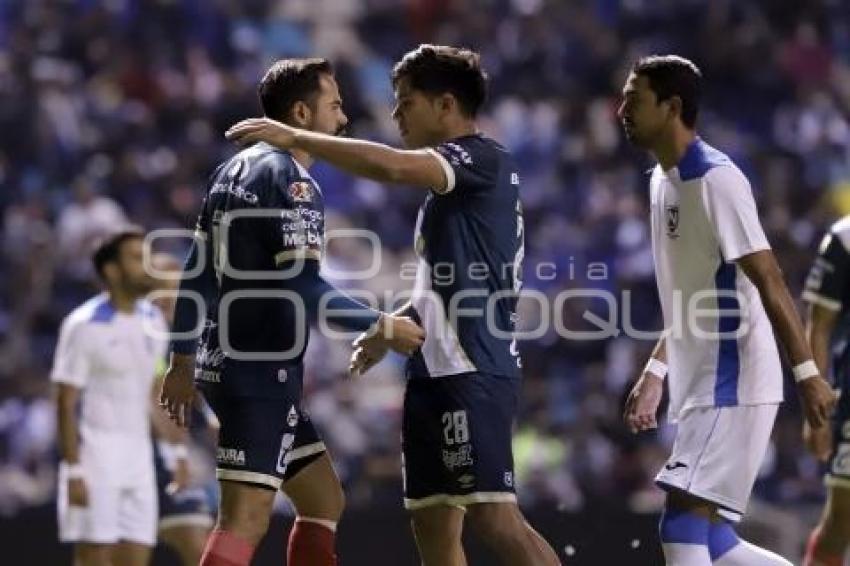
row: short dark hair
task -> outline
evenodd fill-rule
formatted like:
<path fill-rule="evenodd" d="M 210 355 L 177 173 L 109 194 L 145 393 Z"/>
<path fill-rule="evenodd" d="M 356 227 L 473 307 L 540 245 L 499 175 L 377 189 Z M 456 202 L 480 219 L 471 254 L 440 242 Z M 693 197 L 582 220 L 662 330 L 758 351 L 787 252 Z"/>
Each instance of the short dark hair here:
<path fill-rule="evenodd" d="M 655 93 L 659 102 L 678 96 L 682 102 L 681 118 L 684 125 L 691 129 L 695 126 L 698 114 L 700 98 L 702 74 L 698 67 L 691 61 L 678 55 L 651 55 L 640 59 L 634 64 L 632 71 L 635 75 L 647 77 L 650 87 Z"/>
<path fill-rule="evenodd" d="M 411 87 L 431 95 L 450 93 L 457 99 L 463 113 L 474 118 L 486 99 L 488 78 L 480 64 L 480 55 L 472 50 L 461 48 L 424 44 L 409 52 L 394 66 L 391 76 L 394 88 L 403 77 L 408 79 Z"/>
<path fill-rule="evenodd" d="M 333 75 L 333 67 L 328 60 L 321 58 L 308 58 L 304 59 L 284 59 L 276 61 L 267 71 L 258 86 L 258 93 L 263 112 L 267 117 L 288 122 L 290 113 L 296 102 L 302 101 L 312 106 L 321 88 L 320 79 L 321 75 Z"/>
<path fill-rule="evenodd" d="M 107 264 L 118 260 L 120 253 L 121 247 L 126 241 L 134 239 L 145 239 L 145 232 L 141 227 L 135 226 L 127 226 L 117 231 L 110 233 L 97 241 L 92 254 L 92 260 L 96 273 L 104 281 L 104 268 Z"/>

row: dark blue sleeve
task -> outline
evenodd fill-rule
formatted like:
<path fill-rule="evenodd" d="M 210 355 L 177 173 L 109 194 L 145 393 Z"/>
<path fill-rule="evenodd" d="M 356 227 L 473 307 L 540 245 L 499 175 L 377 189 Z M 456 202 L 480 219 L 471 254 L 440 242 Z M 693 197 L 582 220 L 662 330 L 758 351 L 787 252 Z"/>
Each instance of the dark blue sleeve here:
<path fill-rule="evenodd" d="M 191 333 L 193 337 L 184 339 L 171 339 L 171 350 L 178 354 L 193 354 L 196 350 L 206 313 L 202 311 L 209 304 L 210 298 L 215 290 L 215 276 L 212 264 L 208 257 L 201 257 L 201 247 L 197 242 L 204 237 L 201 231 L 196 236 L 185 262 L 176 303 L 172 334 Z M 197 266 L 199 261 L 203 261 L 203 268 L 198 275 L 191 277 L 192 271 Z M 199 295 L 202 300 L 200 304 L 191 297 Z"/>
<path fill-rule="evenodd" d="M 435 191 L 438 195 L 454 192 L 469 192 L 488 189 L 493 187 L 497 184 L 499 169 L 498 156 L 475 138 L 468 138 L 463 140 L 447 141 L 435 147 L 430 151 L 439 159 L 447 178 L 448 184 L 444 191 Z"/>
<path fill-rule="evenodd" d="M 304 301 L 307 314 L 311 320 L 316 320 L 319 315 L 319 308 L 322 297 L 328 295 L 332 297 L 326 303 L 324 315 L 327 322 L 341 327 L 347 330 L 360 331 L 366 331 L 378 321 L 381 313 L 356 301 L 327 282 L 319 273 L 320 266 L 318 261 L 308 260 L 301 262 L 288 262 L 280 266 L 284 269 L 297 271 L 296 275 L 286 281 L 288 288 L 298 293 Z"/>

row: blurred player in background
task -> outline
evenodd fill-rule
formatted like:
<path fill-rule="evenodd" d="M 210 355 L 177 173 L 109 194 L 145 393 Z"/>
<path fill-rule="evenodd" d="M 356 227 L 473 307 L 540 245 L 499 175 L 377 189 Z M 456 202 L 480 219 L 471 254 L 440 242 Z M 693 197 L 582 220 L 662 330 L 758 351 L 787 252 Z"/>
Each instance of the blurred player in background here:
<path fill-rule="evenodd" d="M 850 348 L 847 343 L 850 339 L 850 215 L 833 225 L 821 243 L 818 255 L 806 280 L 803 299 L 810 305 L 806 331 L 815 361 L 823 376 L 831 370 L 835 386 L 841 390 L 838 405 L 831 424 L 815 428 L 804 422 L 804 438 L 808 447 L 819 459 L 830 464 L 825 479 L 827 490 L 827 501 L 820 521 L 810 537 L 803 564 L 807 566 L 841 566 L 850 540 Z"/>
<path fill-rule="evenodd" d="M 654 56 L 638 60 L 627 80 L 618 112 L 628 141 L 651 152 L 658 161 L 650 180 L 651 230 L 657 282 L 666 331 L 627 401 L 625 420 L 634 432 L 656 428 L 656 413 L 669 366 L 670 421 L 679 423 L 671 457 L 655 480 L 668 493 L 659 531 L 667 564 L 678 566 L 790 564 L 783 558 L 739 539 L 730 522 L 742 517 L 770 438 L 774 420 L 783 395 L 782 372 L 774 332 L 790 357 L 806 418 L 815 428 L 825 425 L 835 400 L 831 388 L 819 375 L 792 300 L 759 221 L 749 182 L 729 158 L 695 135 L 702 74 L 692 62 L 677 56 Z"/>
<path fill-rule="evenodd" d="M 156 371 L 165 353 L 167 329 L 161 313 L 153 304 L 142 299 L 152 284 L 143 267 L 143 232 L 134 228 L 124 230 L 105 238 L 93 255 L 94 266 L 106 290 L 70 313 L 62 323 L 51 379 L 57 384 L 60 461 L 58 496 L 58 520 L 60 541 L 74 543 L 74 559 L 77 566 L 102 565 L 140 566 L 147 564 L 156 539 L 157 501 L 151 438 L 151 393 Z"/>
<path fill-rule="evenodd" d="M 227 136 L 242 144 L 263 141 L 294 151 L 304 151 L 352 173 L 379 181 L 418 187 L 427 191 L 414 234 L 419 263 L 412 301 L 397 311 L 421 322 L 427 334 L 423 348 L 408 361 L 402 433 L 406 507 L 411 513 L 415 537 L 423 563 L 429 566 L 458 566 L 466 563 L 460 538 L 465 516 L 504 563 L 513 566 L 559 564 L 556 553 L 526 522 L 515 500 L 511 434 L 519 403 L 521 364 L 513 335 L 524 245 L 517 165 L 508 150 L 478 131 L 475 118 L 486 97 L 486 77 L 476 53 L 451 47 L 423 45 L 405 55 L 393 70 L 392 79 L 397 103 L 393 115 L 408 151 L 362 140 L 336 138 L 263 119 L 246 120 L 230 129 Z M 380 336 L 358 339 L 353 371 L 364 372 L 384 357 L 386 345 Z M 453 277 L 444 277 L 446 268 L 453 270 Z M 490 305 L 495 315 L 483 316 Z"/>
<path fill-rule="evenodd" d="M 165 411 L 156 404 L 152 418 L 155 435 L 153 448 L 159 509 L 158 539 L 176 552 L 185 566 L 196 566 L 199 562 L 207 539 L 214 523 L 214 518 L 207 494 L 201 486 L 193 485 L 190 471 L 188 447 L 191 443 L 191 435 L 171 421 Z M 182 268 L 181 263 L 172 255 L 165 253 L 156 253 L 151 256 L 152 275 L 156 286 L 152 301 L 161 311 L 169 327 L 173 322 L 176 294 Z M 199 406 L 200 419 L 192 419 L 216 432 L 218 428 L 218 421 L 198 393 L 194 405 Z M 164 373 L 166 361 L 164 357 L 156 377 L 161 379 Z M 158 380 L 154 389 L 158 394 L 162 382 Z"/>
<path fill-rule="evenodd" d="M 208 542 L 201 563 L 205 566 L 247 565 L 267 528 L 275 494 L 279 488 L 292 500 L 297 517 L 289 542 L 287 562 L 290 566 L 329 566 L 335 563 L 335 530 L 344 505 L 340 482 L 317 431 L 301 407 L 303 359 L 308 337 L 308 317 L 317 318 L 320 302 L 327 321 L 350 330 L 388 332 L 393 348 L 408 355 L 422 344 L 423 330 L 407 317 L 385 315 L 359 304 L 327 283 L 319 273 L 324 247 L 324 205 L 321 191 L 307 171 L 314 157 L 304 150 L 282 151 L 266 144 L 256 144 L 223 163 L 213 174 L 197 227 L 197 232 L 181 285 L 181 292 L 195 292 L 206 308 L 204 327 L 196 359 L 197 340 L 173 340 L 170 366 L 163 387 L 162 398 L 172 416 L 183 426 L 194 396 L 193 375 L 221 423 L 216 469 L 222 493 L 217 525 Z M 258 88 L 264 115 L 329 135 L 338 134 L 347 123 L 330 63 L 320 59 L 278 61 L 269 69 Z M 184 336 L 199 325 L 193 302 L 182 293 L 177 303 L 174 331 Z M 197 277 L 188 274 L 200 261 L 201 269 Z"/>

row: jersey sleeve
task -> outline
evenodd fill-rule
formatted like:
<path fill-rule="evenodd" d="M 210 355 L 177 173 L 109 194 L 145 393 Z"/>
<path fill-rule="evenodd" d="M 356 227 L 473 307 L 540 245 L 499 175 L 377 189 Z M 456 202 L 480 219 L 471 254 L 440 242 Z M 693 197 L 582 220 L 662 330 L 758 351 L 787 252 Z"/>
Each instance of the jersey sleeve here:
<path fill-rule="evenodd" d="M 818 254 L 810 270 L 804 286 L 803 299 L 808 302 L 822 306 L 832 311 L 840 311 L 850 288 L 850 253 L 844 245 L 840 237 L 831 232 L 825 236 L 820 245 Z"/>
<path fill-rule="evenodd" d="M 741 172 L 731 167 L 715 167 L 707 174 L 703 197 L 708 218 L 712 226 L 725 261 L 734 261 L 744 256 L 771 248 L 759 220 L 756 205 L 749 182 Z"/>
<path fill-rule="evenodd" d="M 58 343 L 54 358 L 54 362 L 51 374 L 51 381 L 71 385 L 82 389 L 88 381 L 91 365 L 90 356 L 85 335 L 86 325 L 79 321 L 71 319 L 66 319 L 60 329 Z"/>
<path fill-rule="evenodd" d="M 446 142 L 426 150 L 437 159 L 444 172 L 446 179 L 446 186 L 440 190 L 431 188 L 437 194 L 447 194 L 456 190 L 469 191 L 474 191 L 486 189 L 495 185 L 498 177 L 498 161 L 480 151 L 476 152 L 470 143 L 456 140 Z"/>

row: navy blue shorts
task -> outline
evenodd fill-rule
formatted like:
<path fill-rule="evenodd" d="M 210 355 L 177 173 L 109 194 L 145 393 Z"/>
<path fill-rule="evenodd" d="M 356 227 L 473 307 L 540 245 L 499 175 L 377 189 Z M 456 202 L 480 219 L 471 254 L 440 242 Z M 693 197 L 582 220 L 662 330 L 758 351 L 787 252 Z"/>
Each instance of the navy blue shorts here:
<path fill-rule="evenodd" d="M 219 480 L 239 481 L 277 490 L 280 486 L 325 452 L 325 447 L 311 420 L 301 406 L 301 385 L 303 366 L 283 368 L 256 364 L 234 365 L 223 370 L 218 381 L 198 381 L 199 388 L 220 422 L 216 475 Z"/>
<path fill-rule="evenodd" d="M 850 391 L 843 391 L 833 416 L 833 451 L 829 462 L 829 466 L 825 481 L 827 485 L 846 488 L 850 488 Z"/>
<path fill-rule="evenodd" d="M 210 528 L 214 525 L 213 510 L 207 493 L 202 487 L 194 486 L 171 493 L 167 489 L 173 478 L 172 472 L 166 463 L 158 442 L 154 442 L 155 467 L 159 510 L 159 519 L 158 528 L 162 530 L 174 527 L 195 526 L 206 528 Z"/>
<path fill-rule="evenodd" d="M 413 378 L 408 381 L 405 394 L 402 433 L 402 445 L 404 461 L 405 507 L 412 510 L 433 505 L 465 505 L 487 502 L 515 502 L 512 444 L 512 430 L 518 407 L 521 379 L 474 373 L 435 378 Z"/>

